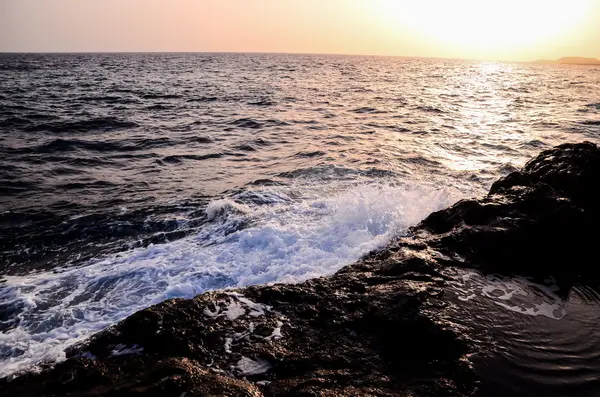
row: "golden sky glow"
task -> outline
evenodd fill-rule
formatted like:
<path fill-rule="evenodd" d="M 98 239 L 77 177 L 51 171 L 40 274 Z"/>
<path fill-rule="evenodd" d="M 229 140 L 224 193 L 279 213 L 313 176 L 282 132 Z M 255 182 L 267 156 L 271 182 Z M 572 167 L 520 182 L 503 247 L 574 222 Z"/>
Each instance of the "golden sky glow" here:
<path fill-rule="evenodd" d="M 600 0 L 0 0 L 0 51 L 197 51 L 338 53 L 519 60 L 552 59 L 564 56 L 600 57 Z"/>

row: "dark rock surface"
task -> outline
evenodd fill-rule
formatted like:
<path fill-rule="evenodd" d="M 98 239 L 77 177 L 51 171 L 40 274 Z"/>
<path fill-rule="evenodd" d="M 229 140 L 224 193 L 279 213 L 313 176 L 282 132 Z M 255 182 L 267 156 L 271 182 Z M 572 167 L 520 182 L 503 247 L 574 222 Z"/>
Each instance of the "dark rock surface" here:
<path fill-rule="evenodd" d="M 423 237 L 428 247 L 438 250 L 455 259 L 459 256 L 465 260 L 460 266 L 472 266 L 486 271 L 517 272 L 531 274 L 554 274 L 565 277 L 584 277 L 589 280 L 600 280 L 600 270 L 595 264 L 595 246 L 599 236 L 598 229 L 600 218 L 600 153 L 596 145 L 585 142 L 580 144 L 565 144 L 541 153 L 538 157 L 526 164 L 523 169 L 512 173 L 494 183 L 486 197 L 476 200 L 463 200 L 449 208 L 432 214 L 413 230 L 415 235 Z"/>
<path fill-rule="evenodd" d="M 440 326 L 423 314 L 425 308 L 435 309 L 425 301 L 440 291 L 442 280 L 428 275 L 416 277 L 382 271 L 380 260 L 372 259 L 327 278 L 316 279 L 297 285 L 258 286 L 239 290 L 243 296 L 231 291 L 206 293 L 190 300 L 170 300 L 136 313 L 116 326 L 100 333 L 87 343 L 67 353 L 71 358 L 45 373 L 19 377 L 0 388 L 2 396 L 23 395 L 49 396 L 58 395 L 129 395 L 184 396 L 339 395 L 428 395 L 460 396 L 468 394 L 473 386 L 473 378 L 464 357 L 468 347 L 451 329 Z"/>
<path fill-rule="evenodd" d="M 141 311 L 69 351 L 67 360 L 38 374 L 26 374 L 11 380 L 0 381 L 0 396 L 110 396 L 141 395 L 182 397 L 199 396 L 341 396 L 365 395 L 388 396 L 465 396 L 473 393 L 476 381 L 467 359 L 471 348 L 468 337 L 452 324 L 438 320 L 444 306 L 439 298 L 446 281 L 439 271 L 446 265 L 474 267 L 484 270 L 529 273 L 558 271 L 571 277 L 598 277 L 596 266 L 587 259 L 593 252 L 599 213 L 596 202 L 600 172 L 600 150 L 591 143 L 561 145 L 543 153 L 523 168 L 496 182 L 487 196 L 479 200 L 464 200 L 445 210 L 431 214 L 407 236 L 333 275 L 294 285 L 256 286 L 238 290 L 210 292 L 189 300 L 173 299 Z"/>

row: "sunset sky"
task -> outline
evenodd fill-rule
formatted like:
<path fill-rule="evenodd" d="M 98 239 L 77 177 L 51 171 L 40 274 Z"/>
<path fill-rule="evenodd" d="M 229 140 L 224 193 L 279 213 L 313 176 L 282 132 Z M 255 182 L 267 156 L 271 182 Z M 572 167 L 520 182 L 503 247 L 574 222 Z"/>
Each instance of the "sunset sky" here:
<path fill-rule="evenodd" d="M 0 52 L 99 52 L 110 51 L 267 52 L 361 54 L 512 60 L 554 59 L 564 56 L 580 56 L 600 58 L 600 0 L 0 0 Z"/>

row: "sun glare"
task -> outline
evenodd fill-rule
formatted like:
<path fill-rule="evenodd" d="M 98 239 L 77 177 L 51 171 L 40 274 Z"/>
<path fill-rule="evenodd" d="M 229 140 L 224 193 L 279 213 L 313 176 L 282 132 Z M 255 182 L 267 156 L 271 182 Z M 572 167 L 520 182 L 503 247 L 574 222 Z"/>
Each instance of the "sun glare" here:
<path fill-rule="evenodd" d="M 422 0 L 418 1 L 390 0 L 378 0 L 383 17 L 393 24 L 426 35 L 430 38 L 451 45 L 458 46 L 470 50 L 498 50 L 524 48 L 545 40 L 552 39 L 567 33 L 581 21 L 590 9 L 593 0 L 457 0 L 453 1 L 443 0 Z"/>

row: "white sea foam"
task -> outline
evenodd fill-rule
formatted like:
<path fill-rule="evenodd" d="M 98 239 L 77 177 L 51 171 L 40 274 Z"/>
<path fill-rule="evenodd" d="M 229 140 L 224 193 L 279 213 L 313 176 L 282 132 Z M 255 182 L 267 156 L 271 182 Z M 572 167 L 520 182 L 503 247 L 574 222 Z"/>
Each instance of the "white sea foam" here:
<path fill-rule="evenodd" d="M 496 275 L 484 276 L 475 272 L 468 272 L 462 274 L 450 283 L 450 287 L 460 301 L 466 302 L 478 298 L 491 300 L 496 305 L 513 312 L 531 316 L 544 316 L 558 321 L 566 315 L 565 302 L 555 293 L 558 289 L 552 277 L 544 280 L 547 284 L 540 284 L 523 277 L 507 277 Z"/>
<path fill-rule="evenodd" d="M 282 338 L 283 336 L 281 332 L 281 327 L 282 329 L 283 324 L 281 321 L 277 321 L 276 326 L 273 330 L 271 335 L 265 338 L 265 339 L 270 340 L 278 340 Z"/>
<path fill-rule="evenodd" d="M 143 351 L 143 347 L 137 346 L 139 345 L 134 345 L 130 347 L 128 347 L 122 344 L 118 344 L 120 345 L 115 346 L 111 353 L 112 356 L 117 356 L 135 354 L 139 354 Z"/>
<path fill-rule="evenodd" d="M 222 199 L 220 200 L 216 200 L 209 203 L 206 209 L 207 219 L 211 221 L 225 216 L 229 214 L 235 213 L 239 213 L 243 214 L 248 213 L 251 211 L 249 207 L 245 205 L 236 202 L 230 199 Z"/>
<path fill-rule="evenodd" d="M 191 297 L 210 289 L 274 282 L 300 282 L 310 278 L 331 274 L 370 251 L 382 246 L 433 211 L 448 205 L 456 198 L 446 191 L 420 187 L 363 185 L 340 191 L 328 197 L 317 189 L 286 191 L 272 190 L 244 192 L 245 196 L 215 201 L 207 206 L 207 215 L 211 220 L 197 235 L 164 244 L 138 249 L 90 262 L 82 266 L 21 276 L 9 276 L 0 289 L 0 301 L 15 310 L 19 326 L 0 334 L 0 377 L 26 369 L 30 370 L 41 361 L 63 360 L 65 348 L 143 308 L 172 297 Z M 261 316 L 266 308 L 241 301 L 239 296 L 225 310 L 225 315 L 232 320 L 243 314 Z M 205 315 L 214 317 L 224 313 L 218 307 L 205 309 Z"/>
<path fill-rule="evenodd" d="M 232 299 L 226 307 L 224 311 L 225 316 L 229 321 L 233 321 L 240 317 L 245 315 L 246 311 L 244 307 L 240 303 L 235 301 Z"/>
<path fill-rule="evenodd" d="M 268 361 L 260 359 L 254 360 L 246 357 L 242 357 L 238 362 L 236 368 L 240 373 L 241 375 L 248 376 L 261 374 L 266 372 L 270 370 L 272 366 Z"/>
<path fill-rule="evenodd" d="M 203 312 L 205 315 L 214 319 L 218 317 L 225 317 L 230 321 L 234 321 L 238 318 L 246 315 L 246 314 L 252 317 L 256 317 L 263 316 L 266 311 L 270 311 L 271 307 L 267 305 L 253 302 L 242 295 L 242 294 L 234 292 L 225 293 L 231 297 L 222 308 L 218 303 L 224 303 L 221 301 L 212 303 L 214 310 L 209 307 L 205 308 Z M 250 309 L 248 313 L 246 311 L 246 309 Z"/>
<path fill-rule="evenodd" d="M 228 338 L 230 337 L 226 338 L 225 337 L 224 349 L 226 353 L 232 353 L 231 347 L 233 342 L 233 338 Z"/>
<path fill-rule="evenodd" d="M 257 385 L 262 386 L 266 386 L 270 384 L 272 382 L 270 381 L 260 381 L 256 382 Z"/>
<path fill-rule="evenodd" d="M 254 323 L 250 323 L 248 328 L 246 331 L 238 333 L 234 333 L 233 335 L 233 339 L 235 340 L 248 339 L 254 332 L 256 328 L 255 324 Z"/>

